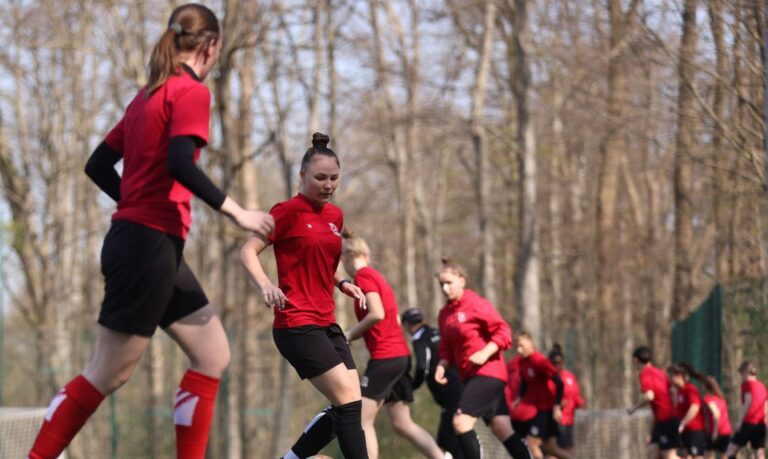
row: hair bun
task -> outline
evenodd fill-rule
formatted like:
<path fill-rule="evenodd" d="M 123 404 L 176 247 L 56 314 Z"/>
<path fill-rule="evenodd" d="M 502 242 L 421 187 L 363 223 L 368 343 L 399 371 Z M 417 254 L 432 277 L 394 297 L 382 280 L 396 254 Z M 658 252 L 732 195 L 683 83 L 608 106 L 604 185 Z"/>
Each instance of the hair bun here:
<path fill-rule="evenodd" d="M 442 258 L 441 256 L 441 262 L 444 267 L 447 267 L 453 265 L 453 262 L 452 258 L 447 256 L 443 256 Z"/>
<path fill-rule="evenodd" d="M 327 148 L 328 143 L 330 142 L 330 138 L 326 135 L 318 132 L 314 132 L 312 136 L 312 143 L 313 147 L 318 148 Z"/>
<path fill-rule="evenodd" d="M 348 227 L 344 226 L 342 230 L 342 238 L 347 239 L 351 239 L 356 237 L 356 234 L 351 230 Z"/>
<path fill-rule="evenodd" d="M 562 349 L 560 344 L 558 343 L 554 343 L 552 347 L 552 351 L 554 352 L 558 352 L 558 353 L 562 352 Z"/>

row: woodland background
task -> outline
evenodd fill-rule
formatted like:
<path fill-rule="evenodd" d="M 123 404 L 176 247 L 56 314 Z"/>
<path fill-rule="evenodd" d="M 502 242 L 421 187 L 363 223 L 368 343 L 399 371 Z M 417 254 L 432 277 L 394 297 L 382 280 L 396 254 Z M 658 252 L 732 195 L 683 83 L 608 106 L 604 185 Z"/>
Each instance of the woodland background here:
<path fill-rule="evenodd" d="M 638 396 L 630 350 L 643 343 L 655 347 L 660 363 L 668 359 L 670 324 L 690 312 L 715 285 L 763 277 L 766 272 L 764 77 L 765 2 L 757 0 L 221 0 L 207 2 L 223 20 L 223 50 L 217 71 L 207 81 L 213 95 L 211 142 L 199 163 L 227 192 L 249 207 L 266 209 L 298 192 L 298 163 L 314 130 L 328 133 L 342 164 L 342 183 L 334 200 L 345 211 L 345 223 L 371 243 L 374 263 L 394 285 L 401 308 L 422 306 L 432 322 L 443 300 L 434 277 L 441 256 L 449 255 L 469 269 L 471 286 L 492 301 L 515 329 L 530 329 L 545 349 L 555 342 L 564 344 L 592 409 L 626 407 Z M 56 0 L 2 0 L 0 4 L 0 214 L 2 225 L 2 405 L 41 406 L 90 359 L 101 293 L 99 249 L 115 205 L 83 175 L 84 162 L 146 80 L 145 64 L 176 1 Z M 210 449 L 212 458 L 279 457 L 323 402 L 280 358 L 271 340 L 272 312 L 261 304 L 239 261 L 239 248 L 247 235 L 197 201 L 186 256 L 221 316 L 232 341 L 233 362 L 221 390 Z M 166 457 L 173 448 L 171 401 L 186 359 L 160 332 L 132 380 L 103 406 L 70 450 L 71 457 Z M 433 431 L 435 411 L 424 392 L 413 411 Z M 337 314 L 342 325 L 354 320 L 350 304 L 340 297 Z M 406 457 L 413 452 L 387 436 L 381 446 Z M 361 370 L 368 357 L 361 343 L 353 344 Z"/>

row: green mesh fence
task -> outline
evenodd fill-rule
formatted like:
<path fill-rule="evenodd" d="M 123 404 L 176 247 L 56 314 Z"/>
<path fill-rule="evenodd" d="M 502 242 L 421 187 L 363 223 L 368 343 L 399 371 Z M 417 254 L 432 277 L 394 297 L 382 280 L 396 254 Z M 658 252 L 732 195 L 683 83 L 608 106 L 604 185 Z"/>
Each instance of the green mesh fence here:
<path fill-rule="evenodd" d="M 715 376 L 718 380 L 722 382 L 723 370 L 723 290 L 719 284 L 711 292 L 707 299 L 685 319 L 674 324 L 672 330 L 672 359 L 675 363 L 684 361 L 690 363 L 702 373 Z"/>

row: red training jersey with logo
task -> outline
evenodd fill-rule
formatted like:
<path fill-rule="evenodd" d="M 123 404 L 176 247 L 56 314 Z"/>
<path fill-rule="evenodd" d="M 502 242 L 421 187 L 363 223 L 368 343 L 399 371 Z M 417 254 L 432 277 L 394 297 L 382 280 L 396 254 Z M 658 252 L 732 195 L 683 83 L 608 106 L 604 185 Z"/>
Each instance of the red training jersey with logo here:
<path fill-rule="evenodd" d="M 582 396 L 577 379 L 574 374 L 564 368 L 559 374 L 563 384 L 563 391 L 562 402 L 563 404 L 561 425 L 568 426 L 574 426 L 575 410 L 585 406 L 585 402 Z M 556 387 L 553 380 L 549 380 L 548 385 L 553 397 L 556 392 Z"/>
<path fill-rule="evenodd" d="M 365 294 L 376 293 L 380 296 L 384 311 L 384 318 L 364 332 L 364 339 L 372 359 L 384 359 L 409 356 L 410 352 L 398 320 L 399 312 L 394 292 L 391 287 L 382 275 L 372 267 L 366 266 L 356 272 L 354 282 Z M 364 310 L 360 308 L 359 302 L 356 302 L 355 309 L 356 318 L 360 321 L 369 314 L 369 308 Z"/>
<path fill-rule="evenodd" d="M 704 396 L 705 410 L 704 409 L 705 422 L 705 429 L 708 435 L 712 434 L 714 423 L 713 413 L 709 407 L 710 404 L 714 404 L 719 411 L 720 415 L 717 431 L 718 436 L 732 435 L 732 428 L 729 417 L 728 409 L 725 400 L 713 394 L 708 394 Z"/>
<path fill-rule="evenodd" d="M 179 136 L 195 136 L 201 145 L 207 144 L 209 135 L 210 91 L 205 86 L 186 70 L 180 70 L 146 98 L 146 87 L 141 89 L 129 105 L 123 117 L 103 141 L 112 149 L 123 154 L 123 170 L 120 188 L 121 198 L 117 204 L 117 210 L 112 216 L 112 220 L 127 220 L 186 239 L 191 225 L 191 192 L 171 177 L 168 168 L 169 143 L 171 138 Z M 200 157 L 199 147 L 194 154 L 195 162 Z"/>
<path fill-rule="evenodd" d="M 343 214 L 339 208 L 329 203 L 317 208 L 301 193 L 289 200 L 276 204 L 270 211 L 275 221 L 275 227 L 270 239 L 273 245 L 277 266 L 279 287 L 288 299 L 284 309 L 274 308 L 273 328 L 290 328 L 308 325 L 327 326 L 335 323 L 335 305 L 333 295 L 335 285 L 334 277 L 341 255 L 341 230 L 343 226 Z"/>
<path fill-rule="evenodd" d="M 510 416 L 513 421 L 525 422 L 534 418 L 537 413 L 536 407 L 528 403 L 521 400 L 515 408 L 514 401 L 518 398 L 521 380 L 519 365 L 522 356 L 518 354 L 508 361 L 507 365 L 508 373 L 508 381 L 505 390 L 505 396 L 508 406 L 510 412 Z"/>
<path fill-rule="evenodd" d="M 554 392 L 549 390 L 549 383 L 552 377 L 557 373 L 557 369 L 544 355 L 537 351 L 527 357 L 523 357 L 520 362 L 520 367 L 521 377 L 526 386 L 526 391 L 523 396 L 522 400 L 535 406 L 538 410 L 545 411 L 549 411 L 553 410 L 555 397 Z"/>
<path fill-rule="evenodd" d="M 752 401 L 743 422 L 751 424 L 760 424 L 766 422 L 765 411 L 765 406 L 768 396 L 766 392 L 766 388 L 761 382 L 756 379 L 750 379 L 743 382 L 741 387 L 742 397 L 742 403 L 746 403 L 745 400 L 746 394 L 751 394 Z"/>
<path fill-rule="evenodd" d="M 677 416 L 675 409 L 670 396 L 670 384 L 667 375 L 661 370 L 649 364 L 640 371 L 639 376 L 641 391 L 643 394 L 649 391 L 653 391 L 654 397 L 651 406 L 655 421 L 660 422 L 676 418 Z"/>
<path fill-rule="evenodd" d="M 511 330 L 506 322 L 491 303 L 478 295 L 473 290 L 465 289 L 460 299 L 447 302 L 440 311 L 438 319 L 441 338 L 439 348 L 439 356 L 458 368 L 462 382 L 477 375 L 495 378 L 507 382 L 507 371 L 502 352 L 511 347 L 512 341 Z M 492 340 L 500 349 L 481 366 L 476 365 L 469 360 L 470 356 L 483 348 Z"/>
<path fill-rule="evenodd" d="M 699 410 L 695 417 L 685 426 L 684 431 L 691 431 L 704 430 L 704 421 L 702 401 L 697 387 L 693 383 L 689 382 L 682 387 L 677 389 L 677 399 L 676 404 L 677 416 L 681 421 L 685 417 L 689 409 L 693 405 L 699 405 Z"/>

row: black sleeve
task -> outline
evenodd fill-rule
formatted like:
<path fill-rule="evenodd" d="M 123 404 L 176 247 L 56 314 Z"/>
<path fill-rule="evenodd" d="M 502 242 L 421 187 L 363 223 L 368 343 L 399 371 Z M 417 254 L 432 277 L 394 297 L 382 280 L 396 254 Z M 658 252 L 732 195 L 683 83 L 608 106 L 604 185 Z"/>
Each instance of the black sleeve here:
<path fill-rule="evenodd" d="M 423 339 L 413 340 L 414 353 L 416 358 L 416 366 L 413 381 L 413 389 L 416 389 L 422 385 L 429 370 L 427 359 L 428 348 Z"/>
<path fill-rule="evenodd" d="M 527 391 L 527 383 L 525 379 L 521 378 L 518 395 L 520 399 L 524 396 Z"/>
<path fill-rule="evenodd" d="M 561 379 L 559 374 L 556 373 L 551 379 L 555 384 L 556 389 L 555 394 L 555 398 L 554 402 L 556 405 L 560 405 L 562 398 L 564 389 L 564 385 Z"/>
<path fill-rule="evenodd" d="M 226 199 L 226 195 L 215 185 L 210 180 L 207 175 L 198 168 L 194 163 L 194 155 L 196 147 L 195 138 L 191 136 L 178 136 L 171 139 L 169 145 L 168 170 L 171 176 L 198 197 L 211 207 L 218 210 Z"/>
<path fill-rule="evenodd" d="M 115 150 L 110 147 L 103 141 L 92 153 L 85 166 L 85 173 L 100 189 L 108 195 L 117 203 L 120 199 L 120 192 L 121 178 L 113 166 L 122 159 L 122 153 Z"/>

